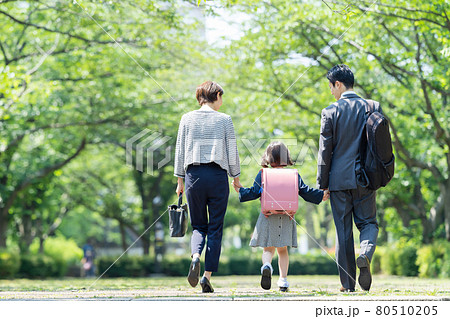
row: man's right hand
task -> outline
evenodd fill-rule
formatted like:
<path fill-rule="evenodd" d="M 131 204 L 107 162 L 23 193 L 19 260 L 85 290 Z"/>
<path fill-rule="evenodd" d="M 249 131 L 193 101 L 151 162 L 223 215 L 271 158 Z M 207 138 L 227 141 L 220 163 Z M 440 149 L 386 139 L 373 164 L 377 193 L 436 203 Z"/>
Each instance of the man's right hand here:
<path fill-rule="evenodd" d="M 326 201 L 330 198 L 330 191 L 327 189 L 322 190 L 324 191 L 323 199 L 321 200 Z"/>

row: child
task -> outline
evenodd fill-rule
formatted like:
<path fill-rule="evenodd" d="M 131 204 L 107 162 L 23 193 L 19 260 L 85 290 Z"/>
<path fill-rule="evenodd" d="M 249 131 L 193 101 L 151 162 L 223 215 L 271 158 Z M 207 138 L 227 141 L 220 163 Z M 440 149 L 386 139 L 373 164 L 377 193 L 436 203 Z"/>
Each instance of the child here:
<path fill-rule="evenodd" d="M 277 283 L 280 291 L 284 292 L 288 290 L 289 284 L 287 280 L 287 276 L 289 260 L 287 247 L 297 247 L 296 221 L 287 214 L 271 214 L 266 216 L 261 212 L 256 223 L 252 238 L 250 242 L 250 246 L 255 247 L 263 247 L 261 274 L 261 287 L 267 290 L 271 288 L 271 278 L 273 271 L 271 263 L 276 248 L 279 258 L 279 267 L 280 277 Z M 273 168 L 281 168 L 293 164 L 286 146 L 281 142 L 272 142 L 267 148 L 261 162 L 261 166 L 266 168 L 270 165 Z M 329 196 L 327 192 L 309 187 L 304 184 L 299 174 L 298 179 L 299 195 L 306 201 L 318 204 L 323 200 L 327 200 Z M 261 197 L 261 193 L 263 190 L 261 186 L 262 169 L 256 177 L 253 186 L 249 189 L 232 184 L 239 195 L 240 202 L 250 201 Z"/>

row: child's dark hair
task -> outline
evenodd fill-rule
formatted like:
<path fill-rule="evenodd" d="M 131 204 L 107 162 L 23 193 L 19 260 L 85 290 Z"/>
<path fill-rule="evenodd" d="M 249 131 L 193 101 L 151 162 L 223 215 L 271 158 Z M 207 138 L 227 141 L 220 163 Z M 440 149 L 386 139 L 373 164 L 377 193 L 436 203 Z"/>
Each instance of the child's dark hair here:
<path fill-rule="evenodd" d="M 281 167 L 290 165 L 294 165 L 294 162 L 291 160 L 289 151 L 286 145 L 280 141 L 271 142 L 266 149 L 264 154 L 262 158 L 261 165 L 262 167 L 267 168 L 269 165 L 273 167 Z"/>

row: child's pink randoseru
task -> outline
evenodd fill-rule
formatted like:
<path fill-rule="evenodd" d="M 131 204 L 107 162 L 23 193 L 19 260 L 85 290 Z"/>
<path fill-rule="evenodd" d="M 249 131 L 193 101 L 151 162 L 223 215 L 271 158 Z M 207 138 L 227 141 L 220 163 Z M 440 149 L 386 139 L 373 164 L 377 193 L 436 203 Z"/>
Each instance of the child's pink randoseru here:
<path fill-rule="evenodd" d="M 298 209 L 298 171 L 295 169 L 269 168 L 262 168 L 262 185 L 261 204 L 263 214 L 270 212 L 274 214 L 285 214 L 294 215 Z"/>

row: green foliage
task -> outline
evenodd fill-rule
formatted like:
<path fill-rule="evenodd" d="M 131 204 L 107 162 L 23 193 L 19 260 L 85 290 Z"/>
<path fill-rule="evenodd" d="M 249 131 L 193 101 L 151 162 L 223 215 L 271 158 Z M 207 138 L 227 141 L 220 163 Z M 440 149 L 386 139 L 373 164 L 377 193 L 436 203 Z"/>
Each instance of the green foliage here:
<path fill-rule="evenodd" d="M 45 240 L 44 245 L 44 255 L 50 257 L 57 264 L 58 272 L 57 276 L 64 276 L 67 272 L 68 268 L 75 265 L 79 265 L 81 260 L 83 256 L 83 252 L 81 248 L 79 248 L 73 239 L 67 239 L 63 237 L 59 236 L 60 237 L 51 237 Z M 38 253 L 38 241 L 36 240 L 30 248 L 30 253 Z"/>
<path fill-rule="evenodd" d="M 36 278 L 42 279 L 50 277 L 59 277 L 63 275 L 62 272 L 61 265 L 52 258 L 48 256 L 41 254 L 24 254 L 20 256 L 20 268 L 16 277 L 38 279 Z"/>
<path fill-rule="evenodd" d="M 417 252 L 417 264 L 419 267 L 419 277 L 432 278 L 437 277 L 450 278 L 450 243 L 443 241 L 437 241 L 435 243 L 421 247 Z"/>
<path fill-rule="evenodd" d="M 293 275 L 338 275 L 338 269 L 335 261 L 328 256 L 324 255 L 300 255 L 290 259 L 289 273 Z"/>
<path fill-rule="evenodd" d="M 25 251 L 35 237 L 51 236 L 67 216 L 75 212 L 86 215 L 105 213 L 103 217 L 123 220 L 127 227 L 141 234 L 142 220 L 149 211 L 142 213 L 137 189 L 133 188 L 133 170 L 125 166 L 125 141 L 145 128 L 161 132 L 160 122 L 165 122 L 164 135 L 175 136 L 180 112 L 186 110 L 185 99 L 187 91 L 192 100 L 192 83 L 185 85 L 186 80 L 199 83 L 202 72 L 191 73 L 201 64 L 196 62 L 201 56 L 195 49 L 187 51 L 184 43 L 196 43 L 196 49 L 201 49 L 201 41 L 196 40 L 202 22 L 185 19 L 186 4 L 169 0 L 163 3 L 156 1 L 117 2 L 113 3 L 84 1 L 81 6 L 75 2 L 47 4 L 31 1 L 2 3 L 0 18 L 2 26 L 9 31 L 0 35 L 0 78 L 3 84 L 0 90 L 0 179 L 0 196 L 3 204 L 0 219 L 0 246 L 4 244 L 7 233 Z M 72 231 L 66 227 L 63 231 L 80 245 L 87 240 L 84 229 Z M 152 199 L 161 193 L 163 208 L 172 194 L 164 190 L 173 184 L 166 179 L 159 191 L 151 193 Z M 107 238 L 115 229 L 102 236 L 104 223 L 87 229 L 90 235 Z M 91 15 L 122 46 L 122 51 L 110 38 L 86 13 Z M 120 204 L 114 212 L 109 210 L 114 199 Z M 91 161 L 95 164 L 102 162 L 103 166 L 85 167 Z M 120 242 L 118 234 L 113 236 L 114 243 Z M 116 186 L 122 193 L 114 198 Z M 102 175 L 92 174 L 100 170 Z M 177 89 L 187 88 L 186 92 Z M 84 152 L 88 155 L 81 159 Z"/>
<path fill-rule="evenodd" d="M 377 245 L 376 250 L 372 258 L 370 266 L 371 266 L 371 271 L 373 274 L 377 274 L 381 272 L 381 261 L 386 254 L 386 250 L 385 247 L 378 246 Z"/>
<path fill-rule="evenodd" d="M 125 165 L 125 141 L 146 127 L 169 137 L 173 152 L 180 116 L 198 107 L 194 97 L 195 86 L 207 79 L 218 80 L 225 88 L 223 112 L 233 115 L 242 167 L 241 182 L 248 187 L 259 169 L 259 157 L 272 139 L 287 140 L 298 169 L 307 184 L 314 186 L 317 166 L 317 146 L 320 127 L 320 110 L 332 103 L 324 73 L 336 63 L 347 63 L 355 72 L 357 94 L 379 100 L 391 121 L 397 159 L 395 177 L 389 186 L 378 193 L 377 204 L 383 210 L 384 223 L 381 227 L 394 241 L 406 237 L 412 242 L 395 256 L 389 251 L 384 251 L 388 259 L 375 257 L 371 267 L 394 273 L 414 274 L 417 269 L 405 259 L 415 259 L 414 246 L 446 236 L 449 208 L 443 202 L 449 193 L 449 114 L 448 100 L 450 85 L 448 22 L 443 13 L 449 10 L 448 1 L 397 1 L 395 6 L 381 2 L 361 1 L 349 3 L 345 1 L 226 0 L 210 2 L 163 1 L 82 1 L 86 12 L 75 2 L 55 2 L 50 6 L 41 1 L 8 1 L 1 4 L 0 23 L 5 31 L 0 36 L 0 203 L 0 245 L 7 239 L 25 252 L 34 239 L 58 235 L 73 239 L 80 247 L 90 238 L 100 244 L 111 246 L 130 243 L 154 221 L 168 204 L 175 202 L 173 168 L 170 164 L 156 171 L 159 175 L 140 174 Z M 214 46 L 206 44 L 204 20 L 194 21 L 186 12 L 215 16 L 222 3 L 224 11 L 243 17 L 240 38 Z M 247 243 L 259 213 L 259 202 L 241 204 L 232 190 L 224 226 Z M 301 201 L 296 219 L 325 243 L 332 223 L 328 203 L 313 209 Z M 64 273 L 63 265 L 71 264 L 80 254 L 70 247 L 73 256 L 59 256 L 59 243 L 47 253 L 58 263 L 60 276 Z M 223 272 L 251 272 L 257 262 L 243 258 L 241 263 L 225 263 Z M 185 264 L 170 260 L 163 271 L 182 274 Z M 295 271 L 318 272 L 300 260 L 291 262 Z M 121 49 L 84 13 L 89 13 L 120 43 Z M 438 270 L 423 269 L 423 273 L 449 273 L 449 264 L 443 261 Z M 140 263 L 129 266 L 126 272 L 139 273 Z M 141 240 L 151 244 L 151 229 Z M 160 207 L 150 205 L 158 195 L 161 199 Z M 159 220 L 167 226 L 167 215 Z M 425 255 L 443 254 L 423 251 Z M 154 157 L 164 157 L 164 151 Z"/>
<path fill-rule="evenodd" d="M 191 261 L 191 259 L 189 258 L 172 257 L 168 256 L 162 261 L 162 272 L 170 276 L 186 276 L 188 272 Z"/>
<path fill-rule="evenodd" d="M 247 17 L 242 36 L 226 47 L 226 69 L 231 75 L 227 83 L 235 92 L 239 107 L 237 128 L 243 128 L 240 133 L 249 138 L 285 138 L 294 137 L 302 143 L 310 137 L 317 144 L 321 110 L 335 101 L 330 95 L 325 74 L 334 64 L 345 63 L 355 72 L 355 91 L 362 96 L 380 101 L 384 112 L 390 119 L 397 161 L 395 178 L 388 187 L 379 191 L 378 205 L 386 211 L 392 224 L 385 223 L 395 240 L 405 236 L 427 243 L 444 236 L 449 240 L 450 233 L 445 233 L 444 224 L 449 225 L 448 205 L 443 207 L 444 198 L 448 197 L 449 163 L 450 129 L 446 120 L 450 116 L 448 104 L 450 71 L 447 59 L 443 53 L 448 46 L 449 34 L 445 12 L 450 6 L 440 0 L 420 2 L 397 1 L 395 6 L 381 2 L 361 1 L 357 2 L 299 1 L 292 2 L 280 0 L 266 2 L 242 0 L 232 7 L 232 11 Z M 317 163 L 316 159 L 301 164 L 301 170 L 314 176 Z M 275 130 L 284 132 L 276 136 Z M 243 180 L 247 174 L 244 167 Z M 436 214 L 430 213 L 433 208 Z"/>
<path fill-rule="evenodd" d="M 400 241 L 391 245 L 380 250 L 376 254 L 381 261 L 380 266 L 382 272 L 390 275 L 409 276 L 418 276 L 418 266 L 416 265 L 417 255 L 417 246 L 408 242 L 404 240 L 400 240 Z"/>
<path fill-rule="evenodd" d="M 14 277 L 19 270 L 20 268 L 20 257 L 17 251 L 8 250 L 4 249 L 0 249 L 0 278 L 10 278 Z"/>
<path fill-rule="evenodd" d="M 105 273 L 104 277 L 137 277 L 146 276 L 150 274 L 154 271 L 154 263 L 152 258 L 147 256 L 123 256 L 116 262 L 117 257 L 104 256 L 96 259 L 97 271 L 98 274 L 102 274 L 104 272 L 112 265 L 114 265 Z"/>

